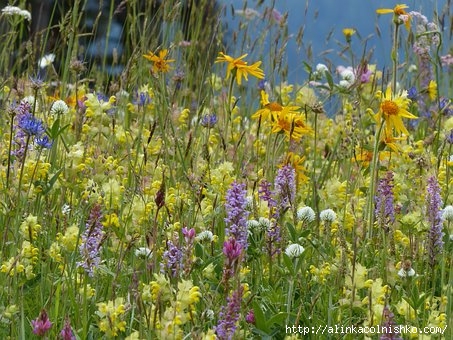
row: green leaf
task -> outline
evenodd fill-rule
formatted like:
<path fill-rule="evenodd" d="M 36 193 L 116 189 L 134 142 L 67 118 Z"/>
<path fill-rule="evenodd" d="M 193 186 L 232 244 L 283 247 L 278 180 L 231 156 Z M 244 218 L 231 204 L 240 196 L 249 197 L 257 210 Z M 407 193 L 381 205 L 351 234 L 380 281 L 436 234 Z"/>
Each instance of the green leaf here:
<path fill-rule="evenodd" d="M 260 304 L 256 300 L 254 301 L 253 302 L 253 307 L 255 319 L 255 325 L 257 329 L 267 334 L 271 331 L 270 330 L 266 321 L 266 318 L 263 312 Z"/>
<path fill-rule="evenodd" d="M 332 76 L 330 72 L 328 71 L 326 71 L 325 74 L 327 81 L 328 84 L 331 91 L 334 89 L 334 84 Z"/>

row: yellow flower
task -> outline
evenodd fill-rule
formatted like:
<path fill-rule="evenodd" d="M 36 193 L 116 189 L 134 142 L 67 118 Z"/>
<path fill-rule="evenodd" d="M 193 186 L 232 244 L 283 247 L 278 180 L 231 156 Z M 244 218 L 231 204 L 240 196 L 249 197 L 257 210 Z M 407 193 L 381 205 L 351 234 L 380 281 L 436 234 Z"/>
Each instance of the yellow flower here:
<path fill-rule="evenodd" d="M 306 169 L 303 165 L 303 163 L 305 160 L 305 156 L 301 156 L 296 154 L 292 152 L 288 152 L 284 162 L 281 166 L 283 166 L 287 164 L 290 164 L 295 170 L 297 176 L 297 180 L 298 184 L 304 183 L 308 181 L 308 177 L 305 174 L 307 170 Z"/>
<path fill-rule="evenodd" d="M 171 68 L 169 64 L 175 61 L 174 59 L 167 59 L 168 51 L 167 49 L 164 49 L 158 52 L 160 53 L 157 55 L 150 51 L 146 54 L 143 55 L 144 58 L 152 62 L 153 62 L 153 72 L 156 73 L 162 72 L 163 73 L 167 73 Z"/>
<path fill-rule="evenodd" d="M 261 65 L 261 61 L 256 62 L 252 65 L 248 65 L 246 61 L 241 60 L 247 56 L 247 53 L 238 58 L 234 58 L 219 51 L 219 55 L 214 63 L 225 62 L 227 63 L 227 71 L 226 78 L 228 79 L 231 73 L 236 76 L 237 84 L 241 86 L 242 78 L 243 77 L 248 81 L 248 74 L 254 76 L 259 79 L 264 79 L 264 72 L 258 67 Z"/>
<path fill-rule="evenodd" d="M 311 135 L 313 131 L 309 126 L 307 126 L 303 118 L 303 116 L 298 113 L 293 111 L 294 107 L 282 107 L 282 110 L 279 112 L 272 112 L 273 120 L 272 132 L 275 133 L 284 132 L 286 136 L 290 139 L 295 141 L 299 141 L 303 135 L 307 134 Z"/>
<path fill-rule="evenodd" d="M 391 88 L 388 87 L 385 93 L 378 91 L 378 96 L 381 97 L 381 101 L 380 108 L 378 112 L 375 116 L 376 121 L 381 124 L 384 119 L 385 123 L 385 136 L 392 136 L 392 130 L 394 129 L 397 134 L 403 134 L 408 135 L 408 132 L 406 128 L 403 123 L 402 118 L 417 119 L 417 117 L 412 114 L 407 110 L 410 104 L 410 99 L 407 98 L 407 91 L 403 91 L 399 96 L 393 97 Z"/>
<path fill-rule="evenodd" d="M 347 42 L 350 42 L 351 40 L 352 34 L 353 36 L 356 32 L 355 29 L 351 28 L 344 28 L 342 31 L 342 32 L 345 37 Z"/>
<path fill-rule="evenodd" d="M 434 101 L 436 99 L 437 95 L 437 83 L 433 80 L 431 80 L 428 85 L 427 90 L 428 95 L 431 100 L 432 101 Z"/>
<path fill-rule="evenodd" d="M 264 107 L 255 112 L 252 116 L 252 118 L 257 119 L 261 118 L 263 121 L 270 120 L 272 117 L 272 113 L 274 112 L 278 112 L 282 111 L 283 107 L 279 104 L 275 102 L 269 102 L 268 95 L 263 89 L 261 92 L 261 105 Z"/>
<path fill-rule="evenodd" d="M 409 7 L 408 6 L 404 4 L 397 4 L 393 9 L 389 9 L 383 8 L 375 10 L 377 14 L 386 14 L 393 13 L 394 15 L 394 21 L 399 24 L 402 19 L 404 23 L 406 28 L 409 29 L 410 27 L 410 15 L 404 10 Z"/>

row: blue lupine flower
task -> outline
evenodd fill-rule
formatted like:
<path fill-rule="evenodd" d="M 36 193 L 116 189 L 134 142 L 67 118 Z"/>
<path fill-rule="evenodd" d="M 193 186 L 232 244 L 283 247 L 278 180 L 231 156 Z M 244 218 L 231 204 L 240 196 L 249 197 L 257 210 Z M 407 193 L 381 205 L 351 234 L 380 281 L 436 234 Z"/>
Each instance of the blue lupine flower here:
<path fill-rule="evenodd" d="M 82 235 L 82 241 L 79 247 L 79 251 L 82 258 L 82 261 L 77 262 L 77 266 L 82 267 L 90 277 L 94 276 L 94 271 L 99 265 L 101 261 L 100 256 L 102 245 L 103 236 L 104 236 L 103 226 L 101 222 L 103 216 L 100 205 L 96 204 L 91 210 L 89 218 L 86 223 L 86 228 Z"/>
<path fill-rule="evenodd" d="M 380 179 L 377 190 L 377 194 L 375 198 L 375 214 L 377 222 L 380 227 L 384 228 L 385 231 L 389 231 L 390 226 L 394 223 L 395 219 L 394 197 L 393 188 L 393 173 L 389 170 L 384 178 Z"/>
<path fill-rule="evenodd" d="M 241 184 L 236 182 L 233 182 L 227 192 L 225 206 L 227 214 L 225 221 L 227 225 L 226 234 L 229 236 L 234 238 L 240 244 L 242 248 L 247 249 L 248 244 L 247 239 L 248 235 L 247 218 L 249 213 L 246 209 L 247 202 L 245 184 Z"/>
<path fill-rule="evenodd" d="M 428 261 L 429 265 L 432 267 L 436 264 L 438 255 L 442 253 L 443 247 L 443 243 L 442 239 L 443 235 L 442 227 L 443 229 L 442 200 L 440 193 L 440 187 L 435 176 L 428 177 L 426 204 L 427 202 L 427 209 L 426 213 L 429 226 L 427 245 Z"/>

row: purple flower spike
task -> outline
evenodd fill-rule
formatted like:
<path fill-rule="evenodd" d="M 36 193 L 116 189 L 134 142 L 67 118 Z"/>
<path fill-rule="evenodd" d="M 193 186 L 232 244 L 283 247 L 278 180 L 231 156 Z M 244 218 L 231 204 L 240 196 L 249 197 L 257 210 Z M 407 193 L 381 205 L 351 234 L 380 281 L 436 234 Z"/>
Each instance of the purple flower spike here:
<path fill-rule="evenodd" d="M 37 319 L 31 321 L 31 323 L 33 328 L 33 332 L 35 335 L 42 336 L 40 337 L 45 336 L 52 326 L 52 324 L 49 319 L 46 310 L 42 309 Z"/>

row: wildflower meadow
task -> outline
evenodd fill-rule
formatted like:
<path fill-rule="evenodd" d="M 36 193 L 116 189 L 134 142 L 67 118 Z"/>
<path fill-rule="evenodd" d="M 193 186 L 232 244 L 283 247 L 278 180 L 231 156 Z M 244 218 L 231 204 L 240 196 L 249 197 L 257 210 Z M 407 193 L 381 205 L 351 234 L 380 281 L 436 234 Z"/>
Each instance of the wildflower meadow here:
<path fill-rule="evenodd" d="M 63 13 L 57 24 L 36 35 L 30 33 L 34 18 L 26 1 L 17 1 L 1 9 L 0 90 L 0 339 L 453 339 L 453 131 L 452 81 L 453 61 L 451 12 L 448 5 L 430 13 L 389 1 L 375 11 L 364 5 L 360 14 L 377 23 L 375 32 L 362 32 L 354 25 L 338 28 L 336 55 L 342 60 L 341 64 L 312 53 L 304 41 L 303 32 L 288 32 L 288 13 L 279 12 L 279 1 L 250 1 L 239 8 L 219 2 L 209 22 L 202 9 L 210 1 L 195 1 L 188 8 L 183 1 L 154 2 L 152 16 L 136 0 L 124 1 L 109 12 L 107 19 L 123 12 L 125 33 L 123 53 L 114 52 L 112 59 L 85 61 L 83 40 L 91 35 L 79 27 L 86 0 L 75 0 L 72 9 Z M 308 57 L 298 61 L 302 81 L 290 81 L 286 45 L 292 38 Z M 380 60 L 374 59 L 370 34 L 391 46 Z M 226 29 L 221 19 L 228 13 L 238 19 L 238 26 Z M 109 71 L 109 62 L 122 70 L 117 75 Z M 378 35 L 385 26 L 390 35 Z M 50 32 L 57 27 L 56 39 Z M 53 47 L 46 42 L 57 39 Z"/>

